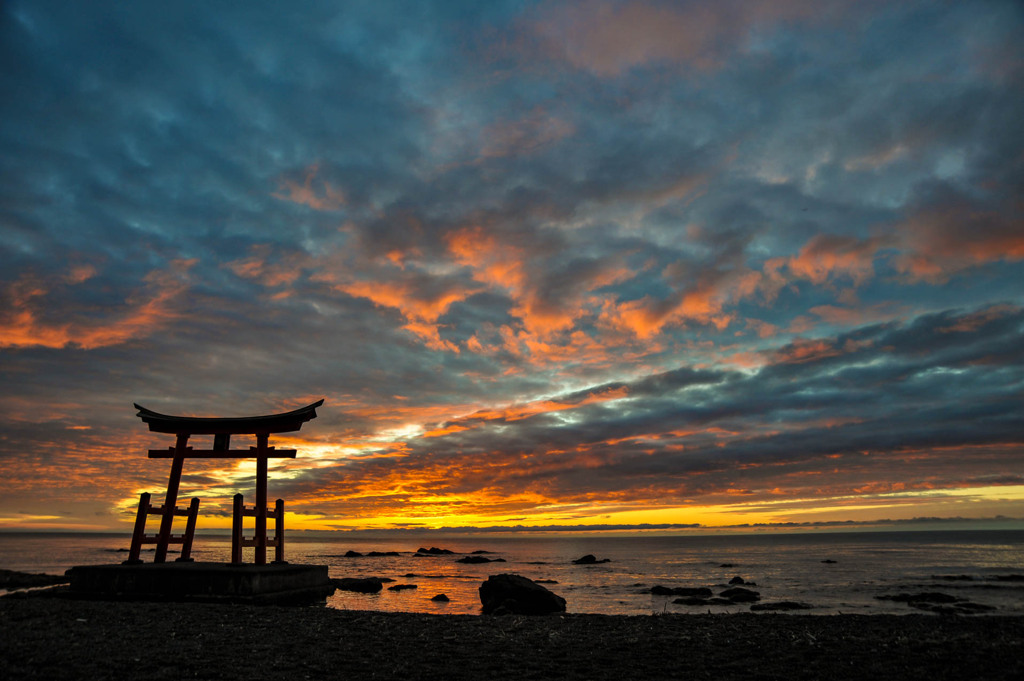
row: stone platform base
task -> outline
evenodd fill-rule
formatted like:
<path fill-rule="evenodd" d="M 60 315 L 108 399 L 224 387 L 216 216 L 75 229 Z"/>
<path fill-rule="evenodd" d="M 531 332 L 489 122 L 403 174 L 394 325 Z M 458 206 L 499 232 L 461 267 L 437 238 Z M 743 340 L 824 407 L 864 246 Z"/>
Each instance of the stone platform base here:
<path fill-rule="evenodd" d="M 69 595 L 73 597 L 127 600 L 193 601 L 271 604 L 302 604 L 320 602 L 335 591 L 328 575 L 328 567 L 324 565 L 271 564 L 262 566 L 196 562 L 170 562 L 127 565 L 123 564 L 76 566 L 66 572 L 70 584 Z"/>

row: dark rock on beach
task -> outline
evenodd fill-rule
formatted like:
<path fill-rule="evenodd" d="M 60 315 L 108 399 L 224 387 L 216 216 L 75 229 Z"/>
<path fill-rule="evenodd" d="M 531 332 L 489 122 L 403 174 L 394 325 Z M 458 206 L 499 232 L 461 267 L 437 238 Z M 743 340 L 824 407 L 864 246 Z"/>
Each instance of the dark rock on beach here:
<path fill-rule="evenodd" d="M 751 602 L 760 600 L 760 593 L 740 587 L 734 587 L 721 592 L 719 596 L 727 599 L 735 603 L 746 602 Z"/>
<path fill-rule="evenodd" d="M 54 575 L 34 573 L 26 573 L 4 569 L 0 569 L 0 588 L 11 589 L 42 587 L 68 583 L 69 579 L 62 575 Z"/>
<path fill-rule="evenodd" d="M 348 550 L 344 555 L 344 557 L 352 558 L 353 557 L 363 557 L 363 553 L 357 552 L 353 550 Z"/>
<path fill-rule="evenodd" d="M 812 609 L 812 605 L 800 602 L 792 601 L 776 601 L 778 602 L 755 603 L 750 606 L 750 611 L 786 611 Z"/>
<path fill-rule="evenodd" d="M 598 560 L 595 556 L 591 554 L 587 554 L 578 559 L 572 561 L 573 564 L 582 565 L 590 565 L 610 562 L 610 559 L 605 558 L 605 559 Z"/>
<path fill-rule="evenodd" d="M 450 598 L 445 594 L 441 593 L 443 594 L 438 594 L 434 596 L 429 600 L 439 602 L 449 602 Z"/>
<path fill-rule="evenodd" d="M 886 600 L 898 602 L 904 602 L 912 604 L 917 603 L 944 604 L 957 602 L 957 598 L 948 594 L 937 592 L 914 593 L 916 594 L 901 593 L 894 595 L 882 595 L 874 597 L 879 600 Z"/>
<path fill-rule="evenodd" d="M 382 590 L 383 586 L 381 579 L 373 577 L 368 578 L 335 578 L 331 580 L 337 589 L 347 591 L 362 593 L 376 593 Z"/>
<path fill-rule="evenodd" d="M 746 584 L 745 580 L 740 576 L 736 576 L 731 579 L 727 582 L 731 585 L 741 585 Z"/>
<path fill-rule="evenodd" d="M 693 597 L 700 597 L 704 598 L 713 596 L 711 589 L 704 587 L 666 587 L 657 585 L 650 588 L 648 592 L 654 595 Z"/>
<path fill-rule="evenodd" d="M 710 604 L 708 600 L 704 598 L 694 597 L 684 597 L 682 598 L 678 598 L 672 601 L 672 603 L 677 605 L 698 606 L 704 606 Z"/>
<path fill-rule="evenodd" d="M 880 600 L 888 600 L 896 602 L 906 602 L 910 607 L 939 614 L 968 615 L 991 611 L 997 609 L 992 606 L 970 602 L 941 592 L 926 592 L 913 594 L 902 593 L 894 595 L 875 596 Z"/>
<path fill-rule="evenodd" d="M 500 614 L 539 615 L 566 611 L 566 600 L 533 581 L 521 576 L 512 574 L 491 575 L 479 588 L 483 614 Z"/>
<path fill-rule="evenodd" d="M 492 559 L 485 556 L 477 555 L 470 555 L 456 560 L 457 563 L 472 564 L 479 564 L 495 562 L 507 562 L 502 558 L 496 558 Z"/>

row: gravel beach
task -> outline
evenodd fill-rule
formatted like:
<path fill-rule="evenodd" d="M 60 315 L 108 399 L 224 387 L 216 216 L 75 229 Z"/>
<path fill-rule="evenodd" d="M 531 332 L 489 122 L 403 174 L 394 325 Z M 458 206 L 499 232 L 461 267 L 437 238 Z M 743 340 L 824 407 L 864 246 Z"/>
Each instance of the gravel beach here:
<path fill-rule="evenodd" d="M 222 679 L 226 680 L 291 679 L 622 679 L 853 679 L 1024 679 L 1024 618 L 995 616 L 873 615 L 802 616 L 765 614 L 614 616 L 595 615 L 515 616 L 436 615 L 332 610 L 320 607 L 269 607 L 228 605 L 83 601 L 49 597 L 0 597 L 0 678 L 15 680 L 42 679 Z"/>

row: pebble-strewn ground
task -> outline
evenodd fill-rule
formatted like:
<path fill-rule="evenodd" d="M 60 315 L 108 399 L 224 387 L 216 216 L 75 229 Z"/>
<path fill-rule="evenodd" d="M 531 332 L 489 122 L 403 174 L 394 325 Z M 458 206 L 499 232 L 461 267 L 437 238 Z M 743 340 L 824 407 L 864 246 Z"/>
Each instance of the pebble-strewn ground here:
<path fill-rule="evenodd" d="M 446 681 L 494 679 L 751 679 L 858 679 L 987 680 L 1024 678 L 1024 617 L 918 615 L 897 616 L 687 615 L 625 616 L 575 615 L 533 617 L 411 614 L 341 611 L 315 607 L 293 608 L 205 604 L 117 603 L 34 597 L 0 597 L 0 679 L 146 679 L 152 681 L 178 679 L 442 679 Z"/>

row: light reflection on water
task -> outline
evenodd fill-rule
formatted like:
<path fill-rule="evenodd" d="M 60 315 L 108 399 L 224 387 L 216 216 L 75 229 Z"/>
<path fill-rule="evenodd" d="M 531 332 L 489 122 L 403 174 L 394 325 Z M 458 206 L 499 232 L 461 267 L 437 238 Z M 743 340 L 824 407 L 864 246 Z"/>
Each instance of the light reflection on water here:
<path fill-rule="evenodd" d="M 338 591 L 326 604 L 334 608 L 461 614 L 479 613 L 478 585 L 489 575 L 507 572 L 558 582 L 547 587 L 567 599 L 569 611 L 614 614 L 649 614 L 653 612 L 693 612 L 693 608 L 671 604 L 671 599 L 642 593 L 652 585 L 724 587 L 734 575 L 755 583 L 765 601 L 791 600 L 807 602 L 817 606 L 810 614 L 842 612 L 917 612 L 904 604 L 878 600 L 875 596 L 903 592 L 939 591 L 998 608 L 998 614 L 1024 614 L 1024 582 L 997 581 L 995 576 L 1024 573 L 1024 531 L 917 532 L 692 536 L 674 537 L 550 537 L 490 535 L 471 537 L 392 538 L 308 537 L 289 535 L 286 556 L 293 563 L 328 564 L 331 577 L 384 577 L 396 580 L 384 585 L 415 584 L 417 589 L 366 594 Z M 73 565 L 121 562 L 130 538 L 123 535 L 34 535 L 0 534 L 0 568 L 58 574 Z M 199 561 L 226 562 L 231 549 L 227 536 L 199 536 L 193 548 L 193 557 Z M 484 564 L 461 564 L 455 560 L 476 550 L 490 551 L 486 556 L 507 561 Z M 415 558 L 417 547 L 443 547 L 458 554 Z M 586 553 L 611 560 L 607 563 L 585 567 L 571 562 Z M 362 553 L 396 551 L 400 556 L 344 557 L 349 550 Z M 744 606 L 711 606 L 712 613 L 746 611 Z M 949 581 L 934 578 L 941 575 L 969 575 L 974 579 Z M 429 600 L 442 592 L 451 599 L 446 604 Z M 253 560 L 250 548 L 245 560 Z"/>

